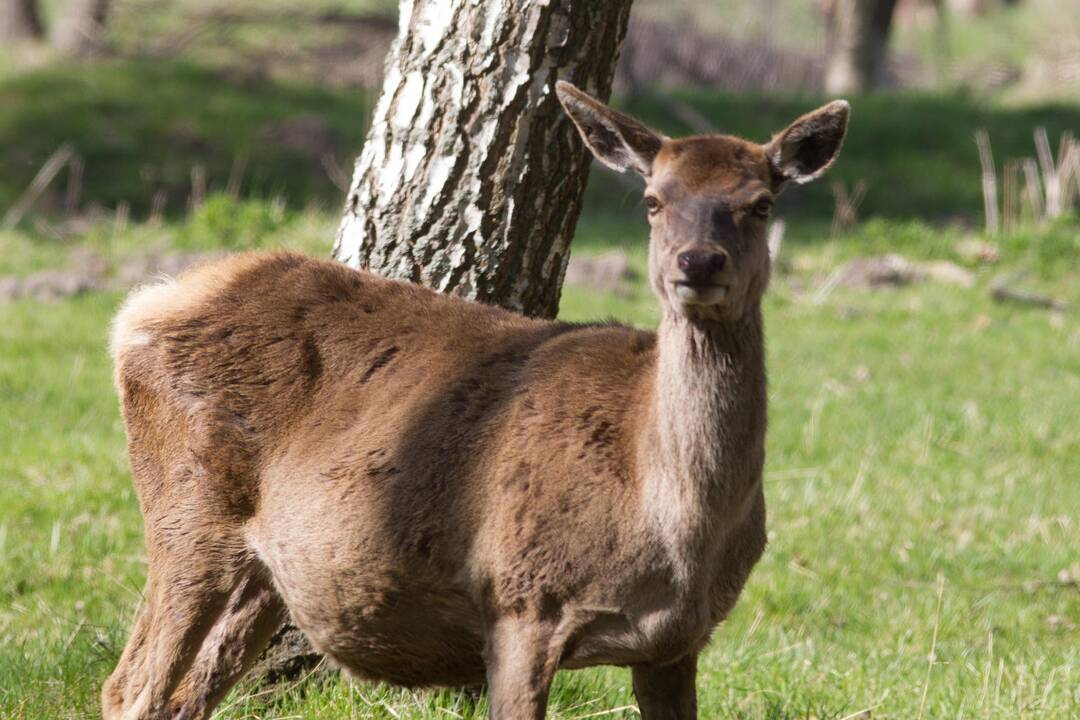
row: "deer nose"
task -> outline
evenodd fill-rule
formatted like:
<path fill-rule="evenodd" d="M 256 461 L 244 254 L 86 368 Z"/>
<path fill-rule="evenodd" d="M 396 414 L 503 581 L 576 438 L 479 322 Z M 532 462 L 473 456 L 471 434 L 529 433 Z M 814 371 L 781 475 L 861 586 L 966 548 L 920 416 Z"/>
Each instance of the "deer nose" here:
<path fill-rule="evenodd" d="M 712 279 L 713 275 L 722 271 L 726 263 L 727 254 L 723 252 L 709 251 L 687 251 L 679 254 L 677 258 L 678 267 L 690 281 L 707 281 Z"/>

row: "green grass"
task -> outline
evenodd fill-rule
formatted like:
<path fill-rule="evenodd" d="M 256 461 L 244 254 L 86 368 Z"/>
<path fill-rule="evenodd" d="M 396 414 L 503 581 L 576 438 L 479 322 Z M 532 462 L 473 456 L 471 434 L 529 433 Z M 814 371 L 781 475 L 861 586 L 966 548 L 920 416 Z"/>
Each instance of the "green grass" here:
<path fill-rule="evenodd" d="M 201 165 L 210 190 L 224 190 L 237 166 L 241 192 L 246 196 L 270 198 L 278 195 L 297 208 L 312 203 L 340 206 L 343 196 L 325 171 L 321 157 L 327 153 L 346 168 L 362 146 L 370 113 L 370 98 L 365 92 L 332 90 L 265 80 L 239 78 L 222 71 L 167 61 L 116 61 L 89 64 L 51 65 L 0 81 L 0 166 L 5 168 L 0 184 L 0 208 L 7 208 L 20 195 L 49 155 L 66 142 L 84 159 L 83 204 L 111 209 L 126 202 L 137 219 L 147 216 L 156 193 L 165 193 L 167 213 L 182 216 L 192 191 L 192 169 Z M 38 211 L 46 214 L 62 200 L 67 175 L 41 201 Z"/>
<path fill-rule="evenodd" d="M 49 269 L 78 270 L 87 252 L 91 252 L 115 267 L 128 260 L 141 257 L 150 252 L 223 252 L 265 248 L 276 248 L 323 254 L 337 231 L 338 219 L 335 213 L 311 210 L 294 211 L 274 202 L 248 199 L 236 200 L 222 194 L 213 194 L 202 205 L 180 221 L 160 225 L 136 224 L 118 230 L 110 219 L 90 224 L 83 233 L 72 236 L 45 235 L 32 231 L 0 229 L 0 276 L 23 276 Z"/>
<path fill-rule="evenodd" d="M 973 130 L 988 127 L 998 160 L 1033 154 L 1032 129 L 1080 130 L 1080 106 L 1063 104 L 1005 106 L 955 94 L 854 97 L 851 133 L 840 161 L 824 181 L 789 190 L 777 207 L 788 226 L 783 258 L 795 274 L 777 276 L 767 301 L 771 415 L 766 479 L 771 543 L 733 616 L 720 628 L 703 661 L 699 685 L 703 718 L 838 720 L 866 708 L 882 718 L 1062 718 L 1080 718 L 1080 484 L 1080 321 L 1080 235 L 1076 218 L 1000 238 L 1001 263 L 979 268 L 973 290 L 926 284 L 872 294 L 838 289 L 818 300 L 813 292 L 839 263 L 854 257 L 887 252 L 960 262 L 955 245 L 981 225 L 982 205 Z M 55 147 L 70 141 L 86 162 L 83 209 L 105 208 L 88 228 L 70 229 L 59 214 L 64 175 L 15 230 L 0 230 L 0 275 L 22 275 L 79 262 L 72 250 L 89 248 L 115 264 L 149 250 L 209 251 L 282 246 L 325 256 L 332 242 L 342 195 L 322 168 L 319 145 L 271 141 L 282 127 L 320 128 L 346 168 L 364 139 L 371 101 L 358 91 L 321 88 L 229 72 L 228 58 L 209 59 L 214 68 L 178 60 L 113 60 L 0 74 L 0 208 L 7 209 Z M 97 691 L 123 646 L 145 573 L 145 557 L 104 339 L 120 293 L 93 293 L 58 302 L 0 302 L 0 718 L 96 718 Z M 242 686 L 225 703 L 217 718 L 483 718 L 486 701 L 453 691 L 412 693 L 318 676 L 266 693 Z M 574 252 L 625 249 L 641 273 L 646 258 L 640 195 L 595 168 Z M 825 98 L 680 94 L 723 130 L 761 140 Z M 627 671 L 602 669 L 559 675 L 553 694 L 552 718 L 635 718 L 632 702 Z M 562 316 L 573 320 L 618 319 L 648 327 L 658 320 L 652 295 L 640 281 L 624 296 L 566 287 Z M 1022 272 L 1016 283 L 1066 299 L 1074 309 L 1057 314 L 992 303 L 986 289 L 1000 274 Z M 857 231 L 831 238 L 832 182 L 868 185 Z M 654 100 L 620 104 L 671 135 L 686 133 Z M 205 168 L 211 195 L 199 210 L 187 210 L 193 165 Z M 959 30 L 974 55 L 982 37 L 1001 28 L 981 20 Z M 238 158 L 248 158 L 237 200 L 221 194 Z M 157 191 L 169 198 L 164 225 L 142 223 Z M 180 8 L 147 8 L 165 30 L 176 27 Z M 138 41 L 126 19 L 111 29 L 118 47 Z M 117 230 L 112 213 L 121 202 L 131 206 L 133 223 Z M 355 12 L 384 0 L 351 0 Z M 243 39 L 258 44 L 278 35 Z"/>
<path fill-rule="evenodd" d="M 1069 53 L 1074 51 L 1080 39 L 1080 22 L 1073 0 L 1025 0 L 1014 3 L 994 3 L 991 11 L 972 15 L 947 11 L 944 36 L 930 8 L 925 8 L 923 22 L 898 23 L 891 46 L 895 52 L 912 56 L 923 66 L 927 82 L 939 88 L 968 87 L 1012 101 L 1036 98 L 1073 98 L 1080 85 L 1078 78 L 1067 70 Z M 988 81 L 991 71 L 1005 67 L 1016 73 L 1003 87 L 993 88 Z"/>
<path fill-rule="evenodd" d="M 838 290 L 816 304 L 789 276 L 778 277 L 767 301 L 771 417 L 766 478 L 771 543 L 734 614 L 719 630 L 703 661 L 699 684 L 703 718 L 840 718 L 868 707 L 879 718 L 916 718 L 925 692 L 924 718 L 1080 718 L 1080 566 L 1078 562 L 1080 478 L 1080 326 L 1074 313 L 1059 317 L 991 303 L 984 291 L 991 273 L 982 273 L 979 288 L 968 290 L 929 285 L 869 294 Z M 145 574 L 145 557 L 103 337 L 120 295 L 102 292 L 55 303 L 27 301 L 0 305 L 0 718 L 95 717 L 98 688 L 121 649 Z M 235 720 L 249 717 L 480 718 L 487 711 L 483 700 L 451 691 L 415 693 L 318 677 L 265 694 L 240 687 L 216 717 Z M 633 704 L 626 670 L 601 669 L 558 676 L 551 717 L 578 718 Z M 646 326 L 656 321 L 655 304 L 640 284 L 625 298 L 566 288 L 562 316 L 576 321 L 611 316 Z M 791 251 L 796 267 L 824 267 L 896 233 L 930 257 L 940 254 L 930 230 L 872 227 L 850 237 Z M 581 228 L 579 252 L 626 246 L 640 270 L 645 260 L 642 225 L 587 219 Z M 1058 288 L 1076 288 L 1075 268 L 1046 282 Z M 599 717 L 636 717 L 631 709 Z M 936 633 L 934 663 L 927 664 Z"/>

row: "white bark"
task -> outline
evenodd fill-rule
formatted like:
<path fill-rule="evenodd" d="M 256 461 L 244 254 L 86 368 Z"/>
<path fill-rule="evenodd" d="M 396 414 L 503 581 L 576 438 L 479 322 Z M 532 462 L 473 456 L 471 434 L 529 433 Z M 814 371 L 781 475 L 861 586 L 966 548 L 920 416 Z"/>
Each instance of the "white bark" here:
<path fill-rule="evenodd" d="M 589 162 L 554 96 L 554 81 L 565 78 L 599 97 L 607 97 L 629 12 L 630 0 L 403 0 L 400 33 L 390 53 L 383 90 L 364 149 L 358 160 L 333 256 L 348 264 L 536 315 L 554 316 Z"/>

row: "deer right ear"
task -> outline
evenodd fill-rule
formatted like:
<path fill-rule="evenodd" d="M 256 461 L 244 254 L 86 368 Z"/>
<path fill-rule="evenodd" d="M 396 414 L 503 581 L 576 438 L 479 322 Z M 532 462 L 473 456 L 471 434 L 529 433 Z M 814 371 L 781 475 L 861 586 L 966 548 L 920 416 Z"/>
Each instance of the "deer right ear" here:
<path fill-rule="evenodd" d="M 631 170 L 647 178 L 651 173 L 653 162 L 662 145 L 663 137 L 627 115 L 614 110 L 601 103 L 567 82 L 560 81 L 556 83 L 556 93 L 566 112 L 577 128 L 583 140 L 596 158 L 609 167 L 620 172 Z"/>
<path fill-rule="evenodd" d="M 838 99 L 797 119 L 764 147 L 773 170 L 776 188 L 781 187 L 787 182 L 805 183 L 818 177 L 827 170 L 836 159 L 846 134 L 850 109 L 849 102 Z"/>

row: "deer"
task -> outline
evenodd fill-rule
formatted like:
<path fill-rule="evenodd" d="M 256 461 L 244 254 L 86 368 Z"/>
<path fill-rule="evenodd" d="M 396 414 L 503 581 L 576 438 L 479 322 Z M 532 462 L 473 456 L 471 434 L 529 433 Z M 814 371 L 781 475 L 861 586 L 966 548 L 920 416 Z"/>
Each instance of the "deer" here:
<path fill-rule="evenodd" d="M 578 325 L 533 318 L 303 255 L 269 252 L 235 255 L 132 292 L 115 317 L 110 339 L 132 474 L 144 523 L 149 577 L 129 641 L 101 693 L 104 720 L 205 720 L 290 617 L 316 649 L 352 676 L 412 687 L 486 685 L 493 720 L 541 720 L 555 671 L 607 664 L 626 667 L 644 720 L 696 719 L 696 660 L 732 608 L 766 545 L 763 473 L 767 414 L 762 302 L 771 271 L 765 231 L 774 200 L 786 185 L 813 180 L 834 163 L 846 133 L 850 105 L 837 100 L 800 117 L 763 145 L 721 133 L 671 139 L 560 80 L 555 93 L 588 149 L 603 165 L 642 176 L 649 237 L 649 282 L 662 311 L 656 332 L 611 323 Z"/>

